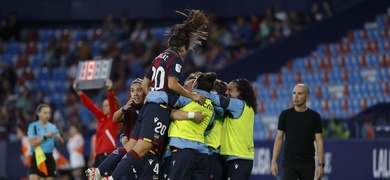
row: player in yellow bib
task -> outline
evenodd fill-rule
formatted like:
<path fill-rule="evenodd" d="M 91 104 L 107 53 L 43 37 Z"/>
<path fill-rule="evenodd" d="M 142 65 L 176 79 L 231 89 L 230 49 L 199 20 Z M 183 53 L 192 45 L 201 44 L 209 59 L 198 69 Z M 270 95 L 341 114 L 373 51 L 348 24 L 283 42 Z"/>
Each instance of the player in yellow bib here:
<path fill-rule="evenodd" d="M 250 175 L 253 166 L 254 152 L 254 141 L 253 137 L 254 117 L 257 107 L 256 97 L 255 96 L 250 82 L 244 78 L 240 78 L 234 80 L 229 83 L 227 93 L 227 98 L 221 95 L 217 96 L 215 95 L 211 97 L 215 105 L 223 107 L 225 110 L 226 116 L 223 123 L 221 143 L 221 151 L 220 153 L 226 157 L 227 165 L 226 179 L 236 180 L 248 179 Z"/>

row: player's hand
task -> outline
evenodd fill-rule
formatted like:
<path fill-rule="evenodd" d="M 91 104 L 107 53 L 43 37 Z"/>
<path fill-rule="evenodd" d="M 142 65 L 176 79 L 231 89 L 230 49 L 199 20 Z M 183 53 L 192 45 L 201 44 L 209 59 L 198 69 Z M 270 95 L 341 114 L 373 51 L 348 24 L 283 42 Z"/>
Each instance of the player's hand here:
<path fill-rule="evenodd" d="M 111 79 L 107 79 L 106 83 L 106 87 L 107 91 L 111 91 L 112 89 L 113 83 Z"/>
<path fill-rule="evenodd" d="M 317 178 L 315 179 L 320 180 L 321 180 L 323 175 L 324 175 L 324 167 L 320 166 L 318 166 L 317 169 Z"/>
<path fill-rule="evenodd" d="M 77 83 L 78 82 L 74 81 L 72 86 L 74 90 L 77 90 Z"/>
<path fill-rule="evenodd" d="M 123 147 L 127 144 L 129 140 L 128 140 L 127 136 L 123 136 L 121 139 L 122 145 Z"/>
<path fill-rule="evenodd" d="M 278 177 L 278 166 L 276 162 L 271 162 L 271 171 L 273 176 Z"/>
<path fill-rule="evenodd" d="M 201 94 L 193 94 L 192 96 L 192 100 L 199 102 L 200 104 L 204 104 L 206 100 L 205 96 Z"/>
<path fill-rule="evenodd" d="M 201 113 L 203 112 L 195 112 L 194 119 L 195 120 L 198 122 L 202 122 L 205 116 Z"/>
<path fill-rule="evenodd" d="M 77 87 L 77 83 L 78 82 L 74 81 L 72 86 L 74 90 L 75 90 L 78 95 L 82 94 L 81 93 L 81 89 L 80 91 Z"/>
<path fill-rule="evenodd" d="M 134 99 L 130 98 L 123 107 L 124 110 L 128 110 L 131 106 L 132 102 L 133 104 L 133 100 Z"/>
<path fill-rule="evenodd" d="M 45 134 L 46 138 L 50 138 L 54 136 L 55 134 L 53 132 L 49 132 Z"/>

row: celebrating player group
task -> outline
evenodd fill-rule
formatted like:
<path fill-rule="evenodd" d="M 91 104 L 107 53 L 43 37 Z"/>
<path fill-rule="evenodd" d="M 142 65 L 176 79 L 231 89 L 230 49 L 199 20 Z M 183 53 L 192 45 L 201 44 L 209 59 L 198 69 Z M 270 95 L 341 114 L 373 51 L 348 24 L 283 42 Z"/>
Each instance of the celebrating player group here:
<path fill-rule="evenodd" d="M 173 25 L 168 35 L 168 48 L 154 59 L 143 79 L 136 79 L 131 84 L 130 91 L 131 97 L 125 105 L 117 108 L 115 113 L 111 111 L 113 123 L 122 123 L 125 131 L 121 136 L 122 147 L 115 149 L 103 156 L 104 160 L 87 169 L 85 173 L 89 179 L 167 179 L 171 180 L 198 179 L 204 180 L 211 179 L 248 179 L 253 166 L 254 152 L 253 130 L 254 118 L 257 107 L 256 99 L 250 82 L 244 78 L 238 78 L 227 83 L 217 79 L 217 74 L 210 72 L 196 72 L 191 74 L 182 86 L 179 81 L 183 67 L 183 58 L 197 45 L 201 45 L 202 40 L 206 40 L 208 35 L 205 29 L 208 23 L 208 18 L 201 10 L 187 10 L 186 13 L 176 11 L 186 17 L 183 23 Z"/>

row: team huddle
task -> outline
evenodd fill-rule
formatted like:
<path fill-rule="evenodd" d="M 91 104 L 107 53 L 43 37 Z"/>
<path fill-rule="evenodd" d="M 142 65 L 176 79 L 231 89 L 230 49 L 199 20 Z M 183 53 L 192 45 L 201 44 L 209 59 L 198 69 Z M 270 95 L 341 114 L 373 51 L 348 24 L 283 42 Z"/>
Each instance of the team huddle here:
<path fill-rule="evenodd" d="M 81 90 L 77 89 L 77 82 L 74 82 L 73 87 L 83 103 L 98 119 L 94 143 L 94 164 L 84 172 L 90 180 L 148 179 L 184 180 L 188 179 L 201 180 L 217 180 L 221 179 L 236 180 L 248 179 L 252 170 L 254 157 L 254 140 L 253 136 L 255 115 L 257 107 L 257 99 L 251 84 L 246 78 L 237 78 L 228 83 L 217 79 L 217 74 L 213 72 L 195 72 L 189 75 L 182 86 L 179 81 L 183 67 L 183 59 L 196 44 L 201 46 L 201 40 L 207 39 L 206 27 L 208 23 L 208 19 L 201 10 L 188 10 L 188 14 L 177 11 L 188 18 L 181 24 L 175 24 L 168 35 L 168 48 L 153 60 L 143 79 L 137 78 L 131 83 L 129 100 L 121 108 L 112 89 L 113 83 L 110 79 L 106 81 L 107 99 L 103 101 L 102 109 L 98 108 Z M 310 91 L 305 84 L 297 84 L 293 91 L 293 107 L 282 112 L 279 117 L 278 132 L 275 141 L 271 168 L 273 176 L 278 176 L 278 165 L 277 160 L 282 146 L 283 138 L 286 137 L 286 144 L 282 166 L 284 170 L 283 179 L 313 179 L 317 170 L 317 179 L 321 179 L 324 173 L 324 154 L 321 119 L 320 115 L 306 106 Z M 51 110 L 47 104 L 39 105 L 36 113 L 38 121 L 29 125 L 28 136 L 31 146 L 32 155 L 29 179 L 38 180 L 41 176 L 52 180 L 56 175 L 55 164 L 52 154 L 55 140 L 62 145 L 63 141 L 56 126 L 49 122 Z M 83 163 L 75 163 L 79 169 L 71 172 L 76 179 L 81 179 Z M 117 133 L 120 128 L 122 122 L 123 133 L 120 137 L 121 147 L 117 147 Z M 315 140 L 319 164 L 317 168 L 314 163 L 315 149 L 312 142 Z M 80 153 L 70 154 L 71 164 L 79 159 Z"/>
<path fill-rule="evenodd" d="M 254 152 L 253 132 L 254 116 L 257 107 L 256 99 L 250 82 L 244 78 L 240 78 L 227 83 L 217 79 L 217 75 L 212 72 L 204 73 L 200 72 L 192 73 L 186 80 L 183 86 L 179 84 L 180 77 L 183 64 L 183 59 L 192 48 L 194 44 L 201 44 L 201 40 L 205 40 L 208 34 L 202 30 L 207 26 L 208 20 L 204 13 L 198 10 L 190 10 L 188 15 L 179 12 L 188 18 L 183 24 L 177 24 L 173 26 L 168 40 L 168 49 L 154 59 L 143 80 L 137 78 L 131 85 L 131 98 L 123 107 L 116 111 L 113 116 L 114 122 L 123 122 L 125 130 L 121 140 L 123 147 L 118 148 L 106 157 L 98 166 L 95 162 L 95 168 L 90 168 L 85 172 L 89 179 L 119 179 L 123 178 L 132 179 L 218 179 L 226 178 L 237 179 L 248 179 L 253 166 Z"/>

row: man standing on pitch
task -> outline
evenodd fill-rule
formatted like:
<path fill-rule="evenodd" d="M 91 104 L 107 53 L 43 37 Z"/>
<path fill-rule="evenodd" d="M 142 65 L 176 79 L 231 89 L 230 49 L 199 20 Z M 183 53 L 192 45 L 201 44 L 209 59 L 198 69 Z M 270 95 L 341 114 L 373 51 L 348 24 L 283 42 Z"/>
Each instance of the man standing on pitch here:
<path fill-rule="evenodd" d="M 284 171 L 283 176 L 283 180 L 314 180 L 316 166 L 315 163 L 315 149 L 313 143 L 315 141 L 319 162 L 317 170 L 317 179 L 321 179 L 324 173 L 324 148 L 322 136 L 322 127 L 320 114 L 315 111 L 307 107 L 306 104 L 310 94 L 309 89 L 305 84 L 297 84 L 293 90 L 293 101 L 294 107 L 286 110 L 282 111 L 279 117 L 278 132 L 274 144 L 273 155 L 271 165 L 272 174 L 277 177 L 278 173 L 278 168 L 277 161 L 283 142 L 283 137 L 286 133 L 286 142 L 284 152 L 284 158 L 282 165 Z"/>

